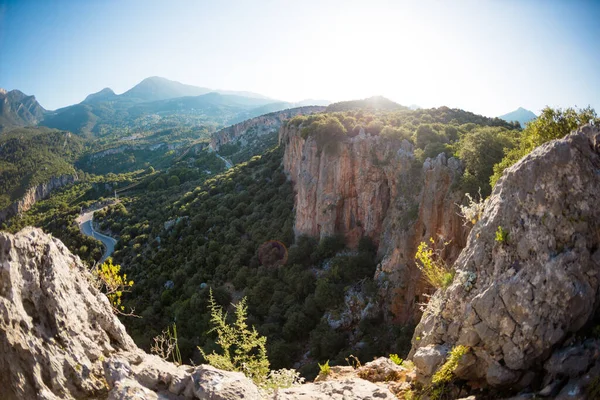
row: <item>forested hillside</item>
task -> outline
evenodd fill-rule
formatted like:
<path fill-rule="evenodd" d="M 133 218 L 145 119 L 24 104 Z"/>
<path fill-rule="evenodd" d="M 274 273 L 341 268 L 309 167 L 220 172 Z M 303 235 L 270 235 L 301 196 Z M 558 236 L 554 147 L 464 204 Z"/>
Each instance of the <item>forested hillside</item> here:
<path fill-rule="evenodd" d="M 72 163 L 84 151 L 84 145 L 82 140 L 68 132 L 41 128 L 18 128 L 0 135 L 0 210 L 22 196 L 27 188 L 46 182 L 52 177 L 76 173 Z"/>

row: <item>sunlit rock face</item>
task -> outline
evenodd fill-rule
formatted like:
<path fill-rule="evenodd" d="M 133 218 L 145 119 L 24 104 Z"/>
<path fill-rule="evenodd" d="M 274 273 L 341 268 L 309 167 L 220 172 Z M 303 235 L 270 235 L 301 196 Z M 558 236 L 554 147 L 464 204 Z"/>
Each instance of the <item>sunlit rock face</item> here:
<path fill-rule="evenodd" d="M 441 346 L 449 349 L 456 345 L 466 345 L 471 349 L 456 372 L 460 378 L 493 386 L 524 387 L 535 383 L 545 373 L 544 384 L 560 377 L 563 386 L 568 378 L 572 378 L 566 390 L 584 398 L 580 384 L 590 370 L 600 374 L 600 341 L 585 341 L 575 347 L 577 332 L 594 318 L 600 306 L 600 130 L 589 125 L 561 139 L 542 145 L 506 171 L 495 187 L 482 216 L 470 233 L 466 246 L 454 265 L 458 273 L 452 285 L 432 298 L 434 306 L 423 317 L 416 330 L 411 353 L 416 365 L 426 365 L 420 359 Z M 424 380 L 431 376 L 431 371 L 420 370 Z M 496 232 L 501 229 L 509 234 L 499 239 Z"/>
<path fill-rule="evenodd" d="M 284 167 L 295 187 L 295 234 L 321 238 L 337 234 L 343 235 L 348 246 L 356 248 L 361 237 L 368 236 L 377 244 L 382 261 L 378 268 L 377 276 L 384 299 L 383 303 L 393 319 L 404 323 L 418 318 L 418 297 L 425 289 L 413 259 L 419 242 L 432 238 L 439 244 L 450 240 L 444 255 L 449 261 L 453 261 L 464 246 L 468 228 L 464 226 L 456 205 L 461 199 L 461 194 L 453 190 L 453 183 L 462 174 L 460 162 L 453 158 L 448 159 L 443 155 L 420 163 L 415 160 L 412 145 L 406 141 L 402 143 L 364 133 L 319 147 L 314 136 L 302 137 L 302 126 L 286 125 L 280 129 L 280 145 L 285 146 Z"/>
<path fill-rule="evenodd" d="M 324 111 L 326 107 L 316 106 L 307 106 L 305 107 L 299 107 L 271 113 L 248 119 L 244 121 L 222 129 L 211 135 L 210 147 L 217 152 L 221 146 L 233 142 L 240 141 L 243 145 L 245 141 L 250 140 L 244 136 L 259 137 L 266 134 L 277 131 L 285 120 L 297 115 L 306 115 L 318 112 Z"/>

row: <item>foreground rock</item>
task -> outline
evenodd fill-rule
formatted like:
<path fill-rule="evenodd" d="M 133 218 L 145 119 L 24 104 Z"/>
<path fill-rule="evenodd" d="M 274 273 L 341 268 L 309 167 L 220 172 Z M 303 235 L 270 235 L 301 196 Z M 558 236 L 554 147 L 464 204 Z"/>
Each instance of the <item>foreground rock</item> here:
<path fill-rule="evenodd" d="M 175 365 L 139 350 L 112 311 L 108 299 L 89 284 L 89 274 L 78 258 L 72 255 L 62 243 L 38 229 L 27 228 L 16 234 L 0 233 L 0 395 L 3 400 L 25 399 L 187 399 L 233 400 L 237 399 L 256 400 L 264 398 L 337 398 L 340 393 L 350 399 L 393 398 L 388 390 L 356 377 L 347 382 L 330 382 L 287 389 L 278 393 L 261 394 L 255 384 L 241 373 L 221 371 L 206 365 L 196 367 Z M 315 397 L 306 397 L 303 390 Z"/>
<path fill-rule="evenodd" d="M 482 217 L 469 234 L 467 245 L 455 263 L 457 273 L 452 285 L 446 291 L 438 291 L 431 301 L 430 311 L 424 315 L 415 332 L 411 354 L 422 378 L 426 381 L 445 359 L 445 355 L 454 345 L 466 345 L 471 349 L 455 372 L 458 377 L 474 383 L 515 389 L 532 388 L 544 389 L 546 395 L 557 395 L 561 398 L 585 398 L 585 389 L 600 370 L 600 341 L 588 341 L 576 334 L 598 315 L 600 300 L 600 142 L 600 129 L 587 126 L 563 139 L 550 142 L 538 148 L 507 171 L 498 183 L 489 199 Z M 496 235 L 501 231 L 507 233 L 503 238 Z"/>

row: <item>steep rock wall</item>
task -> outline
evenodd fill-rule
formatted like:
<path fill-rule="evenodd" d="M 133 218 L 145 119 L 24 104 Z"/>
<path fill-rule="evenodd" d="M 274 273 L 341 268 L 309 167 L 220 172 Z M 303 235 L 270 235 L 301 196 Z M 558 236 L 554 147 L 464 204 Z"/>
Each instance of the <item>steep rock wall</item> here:
<path fill-rule="evenodd" d="M 276 132 L 285 120 L 297 115 L 305 115 L 314 113 L 324 111 L 326 107 L 316 106 L 307 106 L 305 107 L 299 107 L 276 112 L 267 114 L 246 120 L 242 122 L 222 129 L 212 134 L 210 145 L 211 149 L 215 151 L 219 151 L 220 146 L 237 140 L 250 132 L 254 132 L 257 137 L 271 132 Z"/>
<path fill-rule="evenodd" d="M 6 208 L 0 211 L 0 223 L 15 215 L 28 211 L 36 202 L 45 198 L 54 190 L 63 186 L 73 183 L 78 180 L 77 174 L 71 175 L 62 175 L 58 177 L 52 177 L 49 181 L 28 189 L 26 191 L 22 198 L 16 201 Z"/>
<path fill-rule="evenodd" d="M 413 260 L 418 243 L 431 237 L 440 244 L 451 239 L 444 256 L 452 261 L 464 246 L 468 228 L 464 227 L 456 205 L 462 195 L 452 190 L 453 181 L 462 173 L 459 161 L 453 158 L 447 159 L 443 154 L 422 164 L 415 160 L 412 145 L 406 141 L 400 143 L 376 136 L 361 134 L 320 148 L 314 136 L 302 137 L 302 126 L 296 127 L 287 124 L 280 129 L 280 144 L 285 146 L 284 167 L 295 187 L 295 234 L 322 238 L 336 234 L 343 234 L 349 247 L 355 247 L 362 236 L 369 236 L 377 245 L 383 258 L 376 275 L 385 298 L 384 302 L 394 319 L 403 322 L 412 321 L 418 314 L 419 296 L 425 289 Z"/>
<path fill-rule="evenodd" d="M 457 274 L 451 287 L 436 293 L 415 332 L 411 354 L 423 378 L 427 380 L 444 359 L 444 354 L 455 345 L 464 345 L 471 348 L 455 372 L 460 378 L 493 386 L 523 388 L 537 385 L 543 387 L 555 378 L 557 391 L 571 378 L 585 377 L 586 370 L 596 361 L 591 377 L 600 375 L 600 340 L 587 340 L 578 347 L 572 345 L 581 340 L 575 334 L 600 313 L 600 172 L 600 129 L 588 126 L 562 139 L 544 144 L 506 171 L 495 187 L 482 216 L 470 233 L 467 244 L 455 263 Z M 570 395 L 562 398 L 585 398 L 581 383 L 571 382 L 563 391 Z M 495 233 L 501 229 L 508 234 L 499 240 Z"/>

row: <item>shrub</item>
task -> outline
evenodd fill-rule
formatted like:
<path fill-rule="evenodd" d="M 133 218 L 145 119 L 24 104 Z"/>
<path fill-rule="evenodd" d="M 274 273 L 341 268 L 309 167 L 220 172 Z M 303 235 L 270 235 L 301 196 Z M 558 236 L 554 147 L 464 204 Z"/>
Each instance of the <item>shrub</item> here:
<path fill-rule="evenodd" d="M 452 380 L 453 376 L 453 372 L 464 355 L 468 353 L 469 349 L 468 347 L 463 345 L 459 345 L 454 347 L 450 352 L 448 357 L 446 361 L 436 372 L 433 376 L 432 381 L 433 385 L 447 384 Z"/>
<path fill-rule="evenodd" d="M 112 259 L 108 258 L 102 265 L 93 270 L 92 274 L 95 278 L 93 284 L 106 294 L 111 304 L 114 312 L 121 313 L 125 308 L 122 304 L 122 294 L 129 291 L 134 284 L 133 280 L 127 281 L 127 274 L 120 275 L 121 266 L 117 264 L 113 264 Z"/>
<path fill-rule="evenodd" d="M 481 217 L 483 213 L 485 205 L 485 200 L 482 199 L 481 192 L 479 193 L 480 201 L 475 201 L 468 192 L 464 195 L 469 199 L 469 205 L 457 205 L 460 209 L 460 214 L 465 220 L 465 225 L 469 223 L 469 222 L 474 225 Z"/>
<path fill-rule="evenodd" d="M 506 243 L 508 239 L 509 233 L 507 230 L 505 230 L 500 226 L 499 225 L 495 233 L 495 240 L 500 243 Z"/>
<path fill-rule="evenodd" d="M 402 365 L 403 360 L 396 354 L 390 354 L 389 356 L 390 360 L 396 364 L 397 365 Z"/>
<path fill-rule="evenodd" d="M 323 364 L 318 363 L 319 368 L 320 370 L 320 374 L 324 376 L 328 376 L 329 375 L 331 371 L 329 363 L 329 360 L 328 360 Z"/>
<path fill-rule="evenodd" d="M 213 328 L 209 331 L 218 333 L 216 343 L 222 348 L 223 354 L 212 353 L 207 355 L 202 348 L 198 348 L 209 364 L 217 368 L 229 371 L 237 371 L 242 372 L 257 384 L 262 385 L 266 382 L 269 371 L 269 363 L 266 353 L 266 337 L 260 336 L 254 327 L 250 330 L 247 324 L 247 306 L 245 297 L 234 306 L 236 318 L 234 323 L 230 324 L 226 321 L 227 315 L 214 299 L 211 288 L 209 295 L 209 306 Z"/>
<path fill-rule="evenodd" d="M 162 333 L 153 338 L 154 342 L 150 349 L 151 353 L 155 354 L 167 361 L 169 361 L 170 356 L 173 362 L 178 365 L 182 364 L 181 354 L 179 350 L 176 325 L 173 323 L 173 330 L 169 327 L 162 331 Z"/>
<path fill-rule="evenodd" d="M 442 259 L 439 253 L 430 248 L 428 244 L 424 242 L 421 242 L 416 253 L 415 258 L 417 265 L 423 274 L 427 282 L 432 286 L 436 288 L 446 288 L 451 284 L 454 277 L 454 271 L 450 269 Z M 429 240 L 433 245 L 433 238 Z"/>

